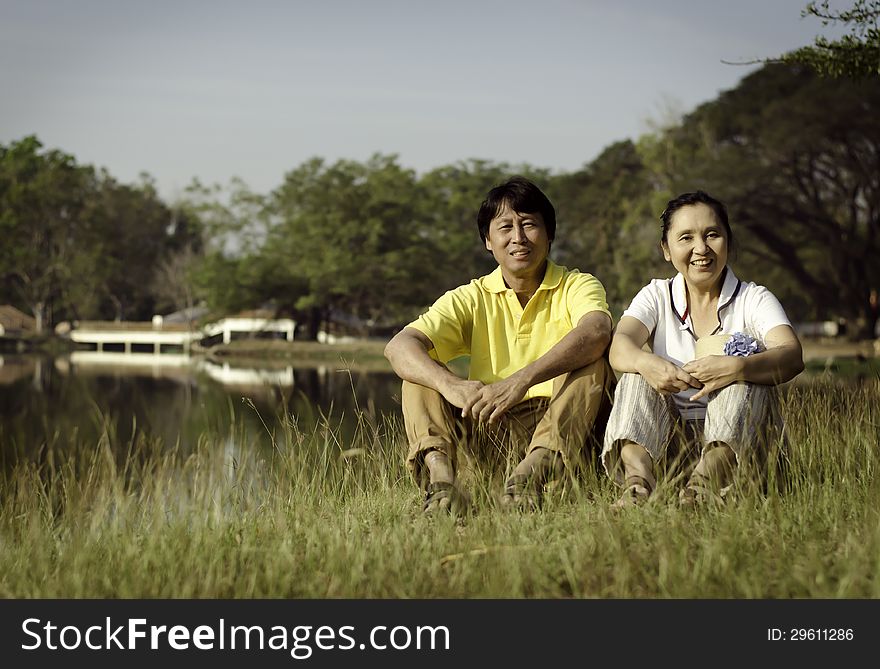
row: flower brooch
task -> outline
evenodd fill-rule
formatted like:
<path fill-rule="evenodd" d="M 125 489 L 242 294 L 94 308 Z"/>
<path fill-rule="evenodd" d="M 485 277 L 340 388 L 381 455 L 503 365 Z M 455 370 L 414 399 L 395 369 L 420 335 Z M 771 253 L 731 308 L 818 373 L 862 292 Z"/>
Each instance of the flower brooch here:
<path fill-rule="evenodd" d="M 756 339 L 745 333 L 741 332 L 737 332 L 732 334 L 724 346 L 723 352 L 725 355 L 745 357 L 760 351 L 760 344 Z"/>

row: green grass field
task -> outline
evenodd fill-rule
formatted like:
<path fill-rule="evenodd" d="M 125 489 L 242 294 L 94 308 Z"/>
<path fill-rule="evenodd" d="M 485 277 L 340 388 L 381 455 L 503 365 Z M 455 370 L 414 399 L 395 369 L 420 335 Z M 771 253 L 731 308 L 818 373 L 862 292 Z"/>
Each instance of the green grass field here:
<path fill-rule="evenodd" d="M 205 435 L 195 453 L 179 453 L 170 445 L 144 440 L 118 445 L 109 419 L 99 444 L 59 437 L 30 454 L 5 452 L 0 489 L 0 597 L 13 598 L 571 598 L 880 598 L 880 455 L 880 382 L 875 378 L 859 385 L 839 385 L 827 378 L 787 388 L 785 405 L 790 439 L 790 476 L 786 490 L 746 491 L 723 507 L 686 511 L 674 505 L 674 491 L 661 489 L 647 506 L 613 514 L 608 508 L 618 492 L 607 480 L 590 475 L 580 485 L 551 490 L 541 512 L 504 514 L 496 505 L 501 476 L 477 480 L 474 513 L 461 519 L 421 517 L 421 500 L 402 463 L 403 437 L 399 423 L 361 415 L 355 435 L 344 438 L 332 419 L 307 432 L 288 421 L 274 434 L 275 446 L 261 449 L 242 428 L 223 435 Z"/>

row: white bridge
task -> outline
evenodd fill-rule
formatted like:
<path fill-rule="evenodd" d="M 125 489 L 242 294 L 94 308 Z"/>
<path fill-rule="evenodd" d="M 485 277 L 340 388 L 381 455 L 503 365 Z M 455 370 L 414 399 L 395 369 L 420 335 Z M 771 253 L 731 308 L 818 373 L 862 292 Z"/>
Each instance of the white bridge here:
<path fill-rule="evenodd" d="M 66 332 L 59 332 L 75 343 L 93 347 L 96 352 L 109 352 L 127 354 L 188 354 L 193 345 L 218 336 L 222 336 L 222 342 L 228 344 L 237 335 L 251 336 L 255 334 L 272 333 L 281 336 L 288 341 L 293 341 L 296 323 L 293 319 L 274 319 L 254 317 L 227 317 L 195 329 L 185 324 L 163 323 L 162 316 L 156 316 L 152 322 L 82 322 Z"/>

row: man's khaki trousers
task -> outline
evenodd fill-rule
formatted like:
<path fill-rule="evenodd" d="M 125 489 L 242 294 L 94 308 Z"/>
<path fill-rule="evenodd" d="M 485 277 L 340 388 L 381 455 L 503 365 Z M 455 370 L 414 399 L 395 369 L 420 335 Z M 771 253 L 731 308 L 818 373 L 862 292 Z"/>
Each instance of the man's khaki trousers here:
<path fill-rule="evenodd" d="M 602 357 L 590 365 L 555 378 L 551 397 L 526 399 L 508 411 L 496 427 L 480 425 L 470 417 L 462 418 L 460 409 L 452 405 L 437 391 L 404 380 L 402 391 L 402 407 L 408 442 L 407 464 L 421 488 L 429 483 L 423 457 L 430 449 L 439 451 L 449 456 L 458 477 L 478 463 L 484 463 L 494 469 L 503 468 L 506 463 L 515 458 L 517 462 L 535 448 L 542 447 L 559 453 L 570 472 L 580 472 L 590 459 L 591 448 L 598 456 L 614 392 L 615 376 L 606 358 Z"/>

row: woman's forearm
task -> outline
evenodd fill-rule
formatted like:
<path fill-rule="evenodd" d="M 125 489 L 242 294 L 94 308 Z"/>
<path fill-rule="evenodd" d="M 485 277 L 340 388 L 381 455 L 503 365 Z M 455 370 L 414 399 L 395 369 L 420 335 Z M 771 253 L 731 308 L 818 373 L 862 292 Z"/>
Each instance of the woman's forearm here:
<path fill-rule="evenodd" d="M 787 382 L 799 374 L 804 368 L 803 357 L 801 347 L 797 345 L 785 345 L 772 348 L 757 354 L 744 358 L 741 380 L 749 382 L 767 385 L 775 385 Z"/>
<path fill-rule="evenodd" d="M 609 353 L 609 361 L 614 370 L 621 373 L 641 373 L 640 365 L 649 357 L 653 355 L 635 344 L 628 336 L 617 333 L 613 338 Z"/>

